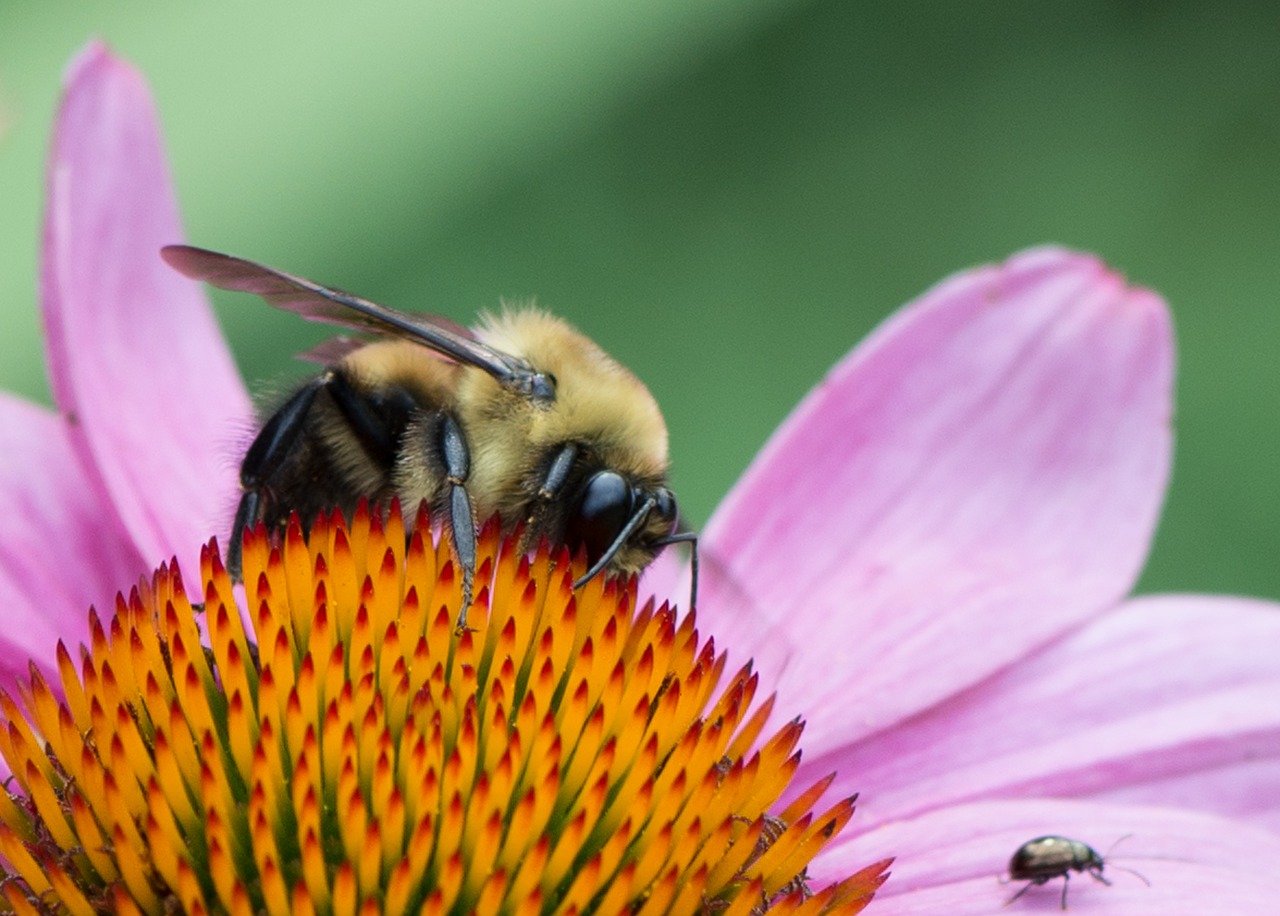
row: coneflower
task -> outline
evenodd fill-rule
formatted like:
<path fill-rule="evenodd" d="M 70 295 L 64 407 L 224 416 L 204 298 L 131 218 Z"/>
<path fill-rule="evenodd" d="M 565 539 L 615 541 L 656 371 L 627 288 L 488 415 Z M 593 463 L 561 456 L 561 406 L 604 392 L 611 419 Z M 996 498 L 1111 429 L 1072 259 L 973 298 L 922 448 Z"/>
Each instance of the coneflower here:
<path fill-rule="evenodd" d="M 349 527 L 337 516 L 304 536 L 296 522 L 275 549 L 262 529 L 245 540 L 246 625 L 215 544 L 202 555 L 199 592 L 207 638 L 176 567 L 165 564 L 104 619 L 90 617 L 91 643 L 77 655 L 59 643 L 57 686 L 33 671 L 17 702 L 0 692 L 0 750 L 15 779 L 0 799 L 0 853 L 10 865 L 0 891 L 16 912 L 353 913 L 849 914 L 861 910 L 884 879 L 885 861 L 829 886 L 809 886 L 805 868 L 853 816 L 853 798 L 814 810 L 830 779 L 809 786 L 784 808 L 777 804 L 798 764 L 799 721 L 765 732 L 773 702 L 759 700 L 750 666 L 727 671 L 725 655 L 666 605 L 635 607 L 635 587 L 596 582 L 575 594 L 568 554 L 520 556 L 489 527 L 481 540 L 480 591 L 464 632 L 456 628 L 462 594 L 447 552 L 438 551 L 423 512 L 410 539 L 395 507 L 383 522 L 361 509 Z"/>

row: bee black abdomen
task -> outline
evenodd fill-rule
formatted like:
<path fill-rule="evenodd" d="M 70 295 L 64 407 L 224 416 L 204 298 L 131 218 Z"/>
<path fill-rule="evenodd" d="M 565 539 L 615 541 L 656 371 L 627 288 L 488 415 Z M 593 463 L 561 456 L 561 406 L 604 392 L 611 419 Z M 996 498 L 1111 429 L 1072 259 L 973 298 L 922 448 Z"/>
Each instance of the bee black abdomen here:
<path fill-rule="evenodd" d="M 328 384 L 331 375 L 327 374 L 310 381 L 296 392 L 270 417 L 249 447 L 240 467 L 240 484 L 247 491 L 256 490 L 272 479 L 292 453 L 295 444 L 306 425 L 317 393 Z"/>
<path fill-rule="evenodd" d="M 339 509 L 349 516 L 363 497 L 375 503 L 388 501 L 392 494 L 392 472 L 406 427 L 417 405 L 410 393 L 395 385 L 378 391 L 364 388 L 340 365 L 302 386 L 270 417 L 248 449 L 239 473 L 243 494 L 236 512 L 227 564 L 234 577 L 240 576 L 240 539 L 244 528 L 262 523 L 270 530 L 282 530 L 295 512 L 307 530 L 318 513 Z"/>

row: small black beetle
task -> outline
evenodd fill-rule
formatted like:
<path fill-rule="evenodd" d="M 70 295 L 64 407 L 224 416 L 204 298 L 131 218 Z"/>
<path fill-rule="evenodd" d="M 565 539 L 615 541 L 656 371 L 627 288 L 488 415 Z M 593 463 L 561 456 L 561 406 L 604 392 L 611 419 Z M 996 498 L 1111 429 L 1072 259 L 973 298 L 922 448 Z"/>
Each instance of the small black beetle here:
<path fill-rule="evenodd" d="M 1086 873 L 1108 887 L 1111 883 L 1101 874 L 1106 860 L 1095 850 L 1084 842 L 1060 836 L 1043 836 L 1028 841 L 1016 850 L 1009 863 L 1007 881 L 1025 880 L 1029 881 L 1005 905 L 1011 904 L 1025 893 L 1030 887 L 1042 885 L 1057 877 L 1062 877 L 1064 881 L 1061 900 L 1061 910 L 1067 910 L 1067 893 L 1070 871 Z M 1150 882 L 1138 873 L 1120 866 L 1112 866 L 1135 875 L 1150 887 Z M 1121 837 L 1112 848 L 1125 838 Z"/>

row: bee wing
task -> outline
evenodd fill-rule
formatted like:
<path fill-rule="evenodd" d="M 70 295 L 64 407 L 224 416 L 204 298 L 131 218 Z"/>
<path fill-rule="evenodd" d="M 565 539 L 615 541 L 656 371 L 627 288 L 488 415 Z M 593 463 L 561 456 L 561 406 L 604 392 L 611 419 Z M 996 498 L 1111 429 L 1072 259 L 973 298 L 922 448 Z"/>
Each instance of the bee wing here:
<path fill-rule="evenodd" d="M 160 249 L 165 262 L 186 276 L 228 290 L 256 294 L 271 305 L 310 320 L 329 323 L 377 335 L 414 341 L 448 358 L 484 370 L 505 386 L 524 392 L 536 400 L 553 397 L 549 380 L 521 359 L 482 344 L 450 322 L 403 313 L 347 293 L 251 261 L 192 246 L 174 244 Z"/>
<path fill-rule="evenodd" d="M 364 346 L 368 342 L 345 336 L 338 336 L 324 341 L 300 353 L 296 354 L 295 358 L 323 366 L 330 366 L 339 362 L 347 356 Z"/>

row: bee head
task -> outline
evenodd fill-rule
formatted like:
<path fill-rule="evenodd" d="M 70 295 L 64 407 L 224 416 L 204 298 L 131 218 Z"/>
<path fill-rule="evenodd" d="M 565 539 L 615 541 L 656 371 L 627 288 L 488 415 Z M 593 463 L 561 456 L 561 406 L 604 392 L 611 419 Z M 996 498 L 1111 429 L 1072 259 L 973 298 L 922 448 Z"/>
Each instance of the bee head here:
<path fill-rule="evenodd" d="M 647 565 L 675 531 L 678 521 L 678 508 L 674 495 L 664 485 L 651 488 L 630 482 L 618 471 L 602 468 L 586 479 L 567 519 L 564 535 L 565 542 L 571 549 L 584 548 L 591 567 L 582 581 L 588 580 L 606 567 L 622 572 L 634 572 Z"/>

